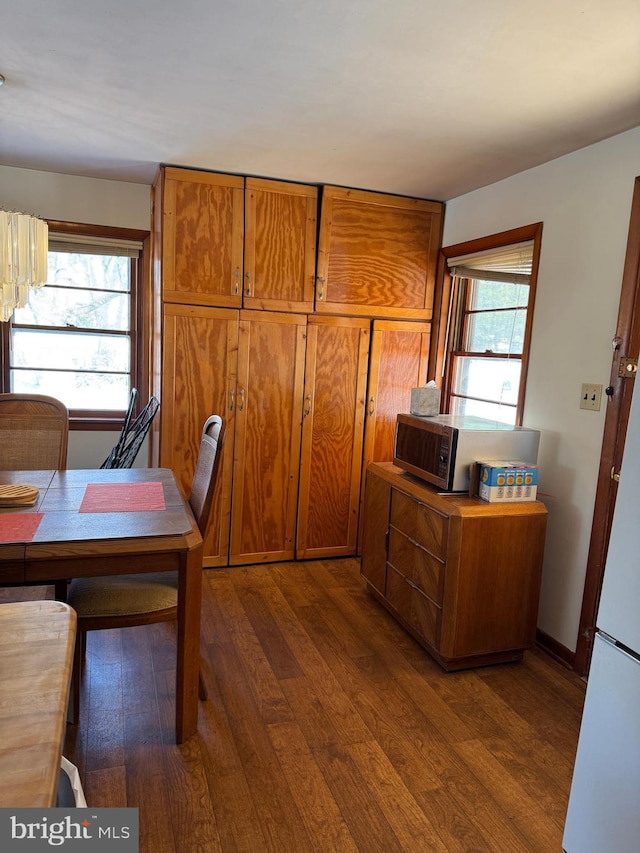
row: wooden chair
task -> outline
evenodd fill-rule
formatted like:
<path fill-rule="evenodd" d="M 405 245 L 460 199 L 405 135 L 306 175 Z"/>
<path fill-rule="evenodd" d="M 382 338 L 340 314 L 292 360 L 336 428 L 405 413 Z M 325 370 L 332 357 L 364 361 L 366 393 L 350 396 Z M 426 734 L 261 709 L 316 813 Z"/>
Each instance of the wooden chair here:
<path fill-rule="evenodd" d="M 93 630 L 128 627 L 177 620 L 178 573 L 159 572 L 72 579 L 66 601 L 77 613 L 76 647 L 73 668 L 73 722 L 79 720 L 79 696 L 83 662 L 86 646 L 86 632 Z M 211 512 L 225 425 L 219 416 L 213 414 L 205 423 L 189 498 L 189 503 L 200 531 L 204 535 Z M 206 698 L 206 690 L 200 673 L 200 698 Z"/>
<path fill-rule="evenodd" d="M 47 395 L 11 393 L 0 393 L 0 470 L 8 471 L 66 469 L 68 444 L 69 418 L 67 407 L 60 401 Z M 63 600 L 66 595 L 66 581 L 58 581 L 54 583 L 56 599 Z M 2 583 L 8 587 L 47 586 L 41 583 L 31 584 L 24 581 L 17 583 Z"/>
<path fill-rule="evenodd" d="M 1 393 L 0 398 L 0 470 L 41 470 L 66 468 L 69 422 L 68 410 L 62 402 L 50 396 L 29 394 Z"/>

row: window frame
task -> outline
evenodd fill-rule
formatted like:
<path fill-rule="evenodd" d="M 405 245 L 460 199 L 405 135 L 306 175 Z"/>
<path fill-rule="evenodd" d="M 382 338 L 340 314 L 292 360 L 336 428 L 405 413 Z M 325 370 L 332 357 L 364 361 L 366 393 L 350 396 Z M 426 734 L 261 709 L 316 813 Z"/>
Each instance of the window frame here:
<path fill-rule="evenodd" d="M 462 286 L 456 287 L 448 266 L 448 259 L 495 249 L 517 243 L 533 240 L 532 264 L 529 295 L 522 353 L 518 358 L 521 363 L 521 370 L 514 424 L 522 426 L 530 350 L 543 222 L 539 222 L 440 249 L 438 275 L 433 316 L 435 324 L 432 335 L 430 362 L 430 376 L 435 376 L 437 384 L 441 386 L 442 412 L 447 413 L 451 412 L 454 356 L 477 354 L 453 349 L 463 331 L 459 325 L 464 307 L 463 303 L 470 288 L 464 282 L 473 279 L 461 279 Z M 508 358 L 493 352 L 490 357 Z"/>
<path fill-rule="evenodd" d="M 138 259 L 131 259 L 131 335 L 131 386 L 139 389 L 148 388 L 148 361 L 146 357 L 145 298 L 148 288 L 150 235 L 149 231 L 46 219 L 50 233 L 119 240 L 129 240 L 141 243 L 142 247 Z M 126 411 L 79 409 L 69 410 L 69 430 L 98 431 L 120 430 Z M 0 341 L 1 355 L 0 388 L 5 393 L 11 392 L 11 359 L 10 346 L 13 315 L 10 320 L 0 324 Z M 141 393 L 138 399 L 138 408 L 145 403 Z"/>

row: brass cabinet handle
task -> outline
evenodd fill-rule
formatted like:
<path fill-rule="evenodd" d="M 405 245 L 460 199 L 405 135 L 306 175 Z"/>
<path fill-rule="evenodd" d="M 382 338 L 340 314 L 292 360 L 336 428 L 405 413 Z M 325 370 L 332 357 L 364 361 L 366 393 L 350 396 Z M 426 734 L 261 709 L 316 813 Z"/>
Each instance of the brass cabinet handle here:
<path fill-rule="evenodd" d="M 235 406 L 235 389 L 230 389 L 229 394 L 229 411 L 233 411 Z"/>
<path fill-rule="evenodd" d="M 245 291 L 245 295 L 249 297 L 252 295 L 251 290 L 251 273 L 246 271 L 245 276 L 245 277 L 247 281 L 247 285 Z"/>
<path fill-rule="evenodd" d="M 316 277 L 316 281 L 318 286 L 317 289 L 317 299 L 321 301 L 324 299 L 324 287 L 325 279 L 322 277 Z"/>
<path fill-rule="evenodd" d="M 311 395 L 309 394 L 305 396 L 305 400 L 306 404 L 303 412 L 303 416 L 306 417 L 310 415 L 311 409 Z"/>
<path fill-rule="evenodd" d="M 239 393 L 239 396 L 240 400 L 238 405 L 238 409 L 239 411 L 243 411 L 244 410 L 245 390 L 241 389 Z"/>
<path fill-rule="evenodd" d="M 234 287 L 234 294 L 238 295 L 239 291 L 239 284 L 240 272 L 239 268 L 236 268 L 234 274 L 235 278 Z"/>
<path fill-rule="evenodd" d="M 369 416 L 373 416 L 373 415 L 375 411 L 375 399 L 373 396 L 370 398 L 369 405 Z"/>

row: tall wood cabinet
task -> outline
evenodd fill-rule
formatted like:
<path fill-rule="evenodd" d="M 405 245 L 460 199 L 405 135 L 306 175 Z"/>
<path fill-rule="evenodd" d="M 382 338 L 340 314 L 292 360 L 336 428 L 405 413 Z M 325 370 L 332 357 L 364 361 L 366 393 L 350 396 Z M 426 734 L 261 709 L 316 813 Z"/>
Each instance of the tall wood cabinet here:
<path fill-rule="evenodd" d="M 222 413 L 227 423 L 210 524 L 204 539 L 204 562 L 206 566 L 227 565 L 229 553 L 229 535 L 236 410 L 232 403 L 236 388 L 238 364 L 239 312 L 235 310 L 165 303 L 163 317 L 162 379 L 160 417 L 161 429 L 160 465 L 174 471 L 185 494 L 189 492 L 195 468 L 202 427 L 211 413 Z"/>
<path fill-rule="evenodd" d="M 203 422 L 215 411 L 228 421 L 211 526 L 205 537 L 205 567 L 355 554 L 360 530 L 363 473 L 369 461 L 391 459 L 395 413 L 408 407 L 411 387 L 425 382 L 435 262 L 441 231 L 442 205 L 401 197 L 324 187 L 318 208 L 318 187 L 164 166 L 153 189 L 155 329 L 153 390 L 161 399 L 159 463 L 172 468 L 187 492 L 191 481 Z M 316 235 L 321 242 L 316 270 Z"/>
<path fill-rule="evenodd" d="M 297 557 L 304 558 L 351 555 L 355 553 L 358 528 L 358 509 L 361 475 L 365 400 L 369 347 L 369 322 L 365 319 L 311 316 L 308 321 L 306 369 L 297 546 Z"/>
<path fill-rule="evenodd" d="M 295 552 L 295 536 L 301 432 L 302 397 L 304 378 L 306 315 L 242 310 L 240 314 L 237 385 L 235 391 L 235 433 L 230 554 L 231 565 L 293 559 Z"/>
<path fill-rule="evenodd" d="M 364 532 L 361 572 L 369 590 L 445 669 L 450 670 L 521 659 L 523 652 L 534 643 L 546 527 L 546 507 L 539 501 L 495 504 L 461 495 L 442 495 L 389 463 L 370 465 L 366 478 Z"/>

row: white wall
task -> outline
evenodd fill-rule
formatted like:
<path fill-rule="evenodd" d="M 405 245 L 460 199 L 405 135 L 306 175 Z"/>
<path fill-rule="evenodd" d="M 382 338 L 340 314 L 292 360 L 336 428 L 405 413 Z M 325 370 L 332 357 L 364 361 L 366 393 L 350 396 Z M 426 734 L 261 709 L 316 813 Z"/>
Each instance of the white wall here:
<path fill-rule="evenodd" d="M 47 218 L 65 221 L 146 230 L 150 230 L 150 187 L 145 185 L 103 180 L 0 166 L 0 208 L 15 209 Z M 68 468 L 99 467 L 117 440 L 118 432 L 71 432 L 69 437 Z M 141 449 L 136 465 L 146 462 L 146 443 Z"/>
<path fill-rule="evenodd" d="M 605 416 L 606 397 L 599 413 L 579 409 L 579 393 L 582 382 L 608 385 L 626 245 L 635 177 L 640 175 L 640 129 L 635 129 L 446 203 L 443 245 L 450 245 L 535 222 L 543 221 L 542 245 L 524 418 L 525 425 L 541 429 L 540 488 L 549 516 L 538 627 L 572 651 L 576 646 Z"/>

